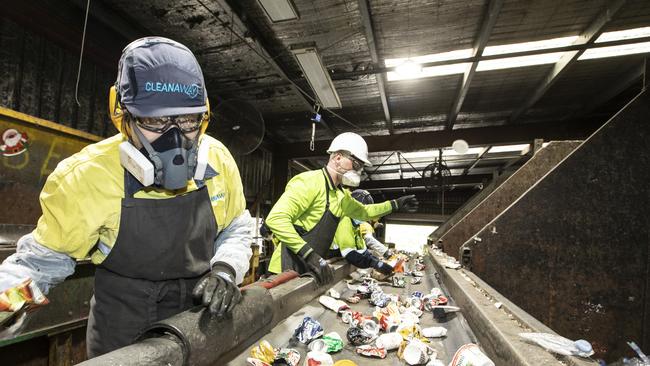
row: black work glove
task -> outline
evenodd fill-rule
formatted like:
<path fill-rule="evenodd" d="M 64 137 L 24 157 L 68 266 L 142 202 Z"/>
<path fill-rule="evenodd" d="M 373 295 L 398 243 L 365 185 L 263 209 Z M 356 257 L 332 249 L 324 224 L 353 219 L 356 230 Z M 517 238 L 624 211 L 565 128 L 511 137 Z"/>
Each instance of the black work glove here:
<path fill-rule="evenodd" d="M 212 267 L 211 271 L 198 281 L 193 290 L 192 295 L 195 301 L 200 301 L 204 306 L 208 307 L 209 312 L 214 316 L 222 318 L 229 314 L 232 310 L 239 302 L 242 296 L 240 291 L 235 282 L 235 271 L 231 266 L 223 262 L 216 262 Z"/>
<path fill-rule="evenodd" d="M 333 270 L 325 260 L 318 254 L 313 250 L 304 258 L 308 269 L 312 272 L 314 276 L 318 286 L 321 286 L 329 283 L 333 281 Z"/>
<path fill-rule="evenodd" d="M 378 271 L 385 275 L 389 275 L 393 273 L 394 269 L 392 266 L 384 262 L 380 261 L 378 261 L 374 268 Z"/>
<path fill-rule="evenodd" d="M 419 204 L 418 200 L 416 199 L 415 195 L 406 195 L 408 196 L 403 196 L 393 200 L 391 200 L 391 204 L 394 212 L 408 212 L 412 213 L 417 211 Z"/>
<path fill-rule="evenodd" d="M 384 253 L 383 255 L 384 259 L 388 259 L 394 255 L 393 251 L 389 249 L 387 249 Z"/>

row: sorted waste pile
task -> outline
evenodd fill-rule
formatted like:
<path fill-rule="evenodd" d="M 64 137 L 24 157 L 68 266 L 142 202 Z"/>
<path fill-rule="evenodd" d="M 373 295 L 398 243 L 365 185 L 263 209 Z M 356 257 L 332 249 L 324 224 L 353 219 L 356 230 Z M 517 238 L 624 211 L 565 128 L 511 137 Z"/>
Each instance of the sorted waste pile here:
<path fill-rule="evenodd" d="M 296 366 L 302 365 L 309 366 L 329 366 L 386 364 L 381 361 L 394 351 L 404 365 L 446 366 L 429 340 L 447 336 L 447 328 L 440 326 L 421 327 L 420 320 L 423 316 L 431 316 L 435 319 L 444 320 L 449 312 L 457 312 L 459 308 L 448 304 L 448 299 L 440 288 L 435 287 L 426 292 L 414 291 L 401 295 L 384 292 L 385 287 L 406 289 L 407 284 L 421 284 L 425 267 L 422 258 L 410 258 L 398 253 L 392 260 L 396 273 L 390 277 L 375 271 L 369 272 L 361 270 L 351 274 L 352 280 L 347 281 L 347 289 L 339 292 L 333 288 L 318 299 L 321 305 L 337 314 L 337 320 L 348 326 L 345 334 L 329 331 L 318 320 L 306 315 L 296 327 L 288 347 L 273 347 L 268 341 L 263 341 L 251 350 L 248 364 L 255 366 L 279 365 Z M 475 344 L 467 344 L 458 349 L 449 366 L 495 366 Z M 344 347 L 355 352 L 366 360 L 361 363 L 346 359 L 338 354 Z M 350 304 L 362 304 L 367 301 L 369 311 L 354 311 Z M 298 348 L 307 345 L 308 351 L 302 358 Z"/>

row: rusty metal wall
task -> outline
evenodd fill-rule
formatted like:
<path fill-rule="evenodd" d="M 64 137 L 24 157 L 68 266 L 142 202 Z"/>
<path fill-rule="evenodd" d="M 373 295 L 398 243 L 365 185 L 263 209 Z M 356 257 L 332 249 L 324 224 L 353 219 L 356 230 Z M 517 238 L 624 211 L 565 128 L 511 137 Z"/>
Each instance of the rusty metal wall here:
<path fill-rule="evenodd" d="M 647 179 L 650 168 L 650 124 L 650 93 L 644 91 L 503 213 L 478 232 L 479 242 L 467 241 L 472 250 L 471 265 L 475 273 L 519 306 L 560 334 L 572 339 L 586 339 L 591 341 L 598 357 L 611 361 L 631 353 L 625 341 L 635 340 L 644 349 L 650 348 L 650 194 Z"/>
<path fill-rule="evenodd" d="M 446 253 L 459 259 L 459 248 L 468 240 L 474 236 L 477 232 L 519 198 L 533 185 L 579 145 L 580 141 L 555 141 L 540 150 L 525 164 L 479 203 L 450 229 L 438 238 L 443 240 L 443 248 Z"/>
<path fill-rule="evenodd" d="M 108 90 L 115 77 L 115 71 L 100 67 L 88 59 L 84 59 L 79 86 L 79 107 L 75 101 L 75 86 L 79 54 L 64 48 L 44 37 L 36 34 L 4 17 L 0 17 L 0 106 L 52 121 L 77 129 L 101 136 L 107 136 L 116 132 L 107 114 L 107 102 Z"/>

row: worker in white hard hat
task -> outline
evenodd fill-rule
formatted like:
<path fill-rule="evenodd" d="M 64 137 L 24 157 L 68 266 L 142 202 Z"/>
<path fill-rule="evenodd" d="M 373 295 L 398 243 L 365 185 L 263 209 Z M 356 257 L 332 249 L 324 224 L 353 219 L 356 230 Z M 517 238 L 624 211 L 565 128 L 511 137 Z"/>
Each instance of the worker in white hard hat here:
<path fill-rule="evenodd" d="M 360 220 L 370 220 L 398 211 L 416 211 L 418 203 L 414 195 L 404 196 L 394 200 L 368 205 L 364 205 L 353 198 L 346 187 L 355 187 L 359 185 L 364 166 L 371 166 L 368 156 L 368 149 L 365 140 L 357 133 L 347 132 L 335 137 L 327 151 L 330 155 L 328 163 L 324 168 L 298 174 L 289 181 L 283 194 L 274 205 L 265 222 L 273 234 L 276 246 L 269 265 L 269 272 L 278 273 L 288 270 L 294 270 L 301 274 L 306 273 L 313 274 L 318 284 L 328 284 L 333 278 L 333 271 L 325 259 L 329 252 L 340 218 L 344 216 Z"/>
<path fill-rule="evenodd" d="M 170 39 L 159 37 L 146 37 L 133 42 L 124 49 L 119 63 L 117 80 L 109 91 L 109 114 L 119 133 L 84 149 L 61 162 L 47 180 L 40 196 L 43 212 L 34 231 L 18 240 L 17 251 L 0 265 L 0 292 L 30 279 L 45 293 L 74 272 L 76 262 L 89 256 L 96 265 L 94 290 L 88 322 L 86 343 L 89 357 L 94 357 L 130 344 L 150 325 L 199 304 L 204 305 L 218 319 L 229 314 L 242 297 L 238 287 L 248 269 L 251 255 L 251 217 L 247 210 L 241 179 L 234 159 L 222 143 L 205 134 L 210 113 L 203 75 L 199 63 L 187 47 Z"/>

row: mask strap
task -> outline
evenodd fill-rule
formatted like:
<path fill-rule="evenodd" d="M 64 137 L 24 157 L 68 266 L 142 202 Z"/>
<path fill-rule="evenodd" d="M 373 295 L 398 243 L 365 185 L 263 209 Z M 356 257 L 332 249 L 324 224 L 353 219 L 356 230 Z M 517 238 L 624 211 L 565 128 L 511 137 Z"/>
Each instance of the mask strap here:
<path fill-rule="evenodd" d="M 153 161 L 156 172 L 155 181 L 156 184 L 162 184 L 162 174 L 163 164 L 159 156 L 158 152 L 155 151 L 152 146 L 145 137 L 133 121 L 130 121 L 131 127 L 134 132 L 147 152 L 149 156 L 149 158 Z"/>

